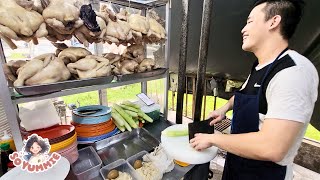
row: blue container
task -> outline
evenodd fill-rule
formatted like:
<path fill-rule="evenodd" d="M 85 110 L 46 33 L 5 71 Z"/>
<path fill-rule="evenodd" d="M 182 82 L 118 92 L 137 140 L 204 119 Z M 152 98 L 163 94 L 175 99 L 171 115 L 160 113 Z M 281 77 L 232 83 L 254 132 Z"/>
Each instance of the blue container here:
<path fill-rule="evenodd" d="M 110 120 L 111 118 L 111 108 L 105 106 L 97 105 L 93 105 L 89 106 L 85 106 L 77 108 L 72 111 L 72 119 L 75 123 L 82 124 L 96 124 L 103 123 Z"/>

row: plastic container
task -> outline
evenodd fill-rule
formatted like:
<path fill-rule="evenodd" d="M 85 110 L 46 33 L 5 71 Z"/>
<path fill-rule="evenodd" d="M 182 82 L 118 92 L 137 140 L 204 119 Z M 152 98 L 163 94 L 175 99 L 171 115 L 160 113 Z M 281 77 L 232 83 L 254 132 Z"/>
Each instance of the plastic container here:
<path fill-rule="evenodd" d="M 146 151 L 142 151 L 128 158 L 127 161 L 132 167 L 134 167 L 134 163 L 136 160 L 140 160 L 143 161 L 142 157 L 146 154 L 148 154 L 148 152 Z"/>
<path fill-rule="evenodd" d="M 1 138 L 1 144 L 8 143 L 10 144 L 10 149 L 14 151 L 16 151 L 16 149 L 12 136 L 11 138 L 5 129 L 4 134 Z"/>
<path fill-rule="evenodd" d="M 101 168 L 102 162 L 101 160 L 93 148 L 93 147 L 90 146 L 79 150 L 79 157 L 77 161 L 71 165 L 73 171 L 78 180 L 89 180 L 99 176 L 99 169 Z"/>
<path fill-rule="evenodd" d="M 141 106 L 141 110 L 151 118 L 154 120 L 159 120 L 160 118 L 160 110 L 161 106 L 159 104 L 155 104 L 148 106 L 143 102 L 140 100 L 136 102 L 133 103 L 140 105 Z"/>
<path fill-rule="evenodd" d="M 77 147 L 78 144 L 76 140 L 73 144 L 62 150 L 56 152 L 67 159 L 70 163 L 71 164 L 73 163 L 78 159 L 79 155 Z"/>
<path fill-rule="evenodd" d="M 143 156 L 149 153 L 146 151 L 142 151 L 128 158 L 127 161 L 128 162 L 130 166 L 134 167 L 134 162 L 137 160 L 141 160 L 143 163 Z M 155 178 L 155 176 L 152 178 L 157 179 L 162 179 L 162 174 L 157 174 Z M 147 157 L 149 163 L 150 162 L 152 161 L 148 158 Z M 141 176 L 137 171 L 137 173 L 141 178 Z M 155 168 L 157 167 L 152 163 Z M 143 177 L 142 178 L 143 180 Z"/>
<path fill-rule="evenodd" d="M 100 169 L 100 173 L 101 175 L 104 179 L 108 179 L 107 177 L 108 173 L 112 170 L 115 170 L 127 173 L 131 176 L 133 180 L 141 180 L 141 178 L 135 171 L 131 165 L 123 159 L 120 159 Z"/>

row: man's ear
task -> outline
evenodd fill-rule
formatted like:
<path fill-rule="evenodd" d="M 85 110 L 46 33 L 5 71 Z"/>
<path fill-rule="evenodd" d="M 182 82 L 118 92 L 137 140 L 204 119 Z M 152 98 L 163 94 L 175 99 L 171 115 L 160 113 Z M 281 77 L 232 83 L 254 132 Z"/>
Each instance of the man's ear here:
<path fill-rule="evenodd" d="M 277 15 L 273 17 L 269 20 L 269 30 L 273 30 L 279 27 L 280 27 L 280 23 L 282 19 L 280 15 Z"/>

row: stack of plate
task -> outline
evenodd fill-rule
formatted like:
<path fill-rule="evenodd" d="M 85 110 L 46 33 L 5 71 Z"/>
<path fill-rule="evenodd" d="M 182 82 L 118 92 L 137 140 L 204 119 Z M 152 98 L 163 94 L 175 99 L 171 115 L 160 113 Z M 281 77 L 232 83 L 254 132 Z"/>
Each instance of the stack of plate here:
<path fill-rule="evenodd" d="M 71 125 L 56 125 L 58 126 L 53 126 L 49 128 L 32 131 L 28 132 L 28 134 L 26 135 L 37 134 L 43 138 L 48 138 L 49 142 L 51 146 L 50 153 L 55 152 L 59 153 L 59 154 L 67 159 L 68 159 L 71 164 L 77 160 L 79 155 L 78 156 L 77 141 L 77 135 L 75 129 L 75 127 Z"/>
<path fill-rule="evenodd" d="M 112 136 L 118 133 L 119 133 L 119 131 L 114 124 L 111 119 L 111 110 L 109 107 L 97 105 L 92 105 L 94 106 L 86 106 L 78 108 L 73 110 L 72 115 L 73 122 L 72 123 L 75 127 L 78 136 L 77 139 L 79 144 L 88 144 L 96 142 Z"/>

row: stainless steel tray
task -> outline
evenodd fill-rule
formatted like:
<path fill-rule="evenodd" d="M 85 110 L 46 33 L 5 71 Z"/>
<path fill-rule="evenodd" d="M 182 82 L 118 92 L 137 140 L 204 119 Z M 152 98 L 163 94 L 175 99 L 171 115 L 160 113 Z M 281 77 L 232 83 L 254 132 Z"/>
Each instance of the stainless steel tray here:
<path fill-rule="evenodd" d="M 166 73 L 167 69 L 165 68 L 158 68 L 160 69 L 156 69 L 151 71 L 141 73 L 137 73 L 125 75 L 117 75 L 117 80 L 118 82 L 129 81 L 131 80 L 145 78 L 152 77 L 160 75 Z"/>
<path fill-rule="evenodd" d="M 70 89 L 82 87 L 95 85 L 99 85 L 111 83 L 114 78 L 114 76 L 107 76 L 105 77 L 93 78 L 81 80 L 71 80 L 60 82 L 47 84 L 31 86 L 25 86 L 15 87 L 15 90 L 20 94 L 26 96 L 30 96 L 43 94 L 47 94 L 60 91 L 67 89 Z"/>
<path fill-rule="evenodd" d="M 149 152 L 153 151 L 155 147 L 157 147 L 160 143 L 156 138 L 151 135 L 148 131 L 143 128 L 132 129 L 132 132 L 125 132 L 95 143 L 94 146 L 104 165 L 107 165 L 119 159 L 126 159 L 144 150 Z"/>

